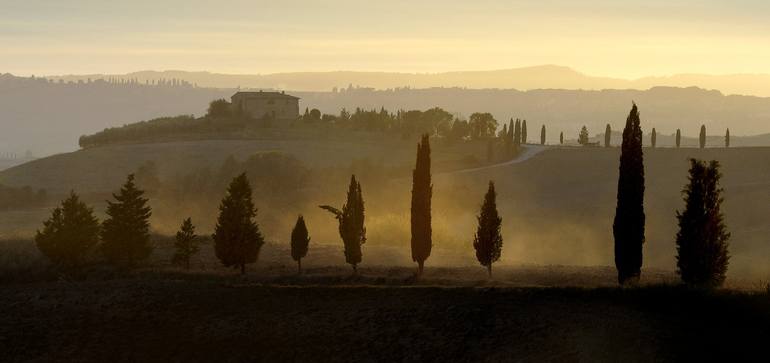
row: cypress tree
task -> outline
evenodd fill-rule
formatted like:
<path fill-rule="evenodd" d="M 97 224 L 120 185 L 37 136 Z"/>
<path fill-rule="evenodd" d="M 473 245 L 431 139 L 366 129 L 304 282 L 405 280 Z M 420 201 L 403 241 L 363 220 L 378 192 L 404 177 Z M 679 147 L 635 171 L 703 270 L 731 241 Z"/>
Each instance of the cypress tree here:
<path fill-rule="evenodd" d="M 257 214 L 257 210 L 252 201 L 252 189 L 244 172 L 234 178 L 229 185 L 225 196 L 221 202 L 219 209 L 220 211 L 213 236 L 215 251 L 218 258 L 225 267 L 240 268 L 240 273 L 244 275 L 246 264 L 256 262 L 264 240 L 258 225 L 254 220 Z"/>
<path fill-rule="evenodd" d="M 642 259 L 642 247 L 645 240 L 644 231 L 645 222 L 644 203 L 644 172 L 642 142 L 642 132 L 640 125 L 639 113 L 636 104 L 634 103 L 626 122 L 623 134 L 619 170 L 616 213 L 613 225 L 613 232 L 615 244 L 615 262 L 618 273 L 618 280 L 620 284 L 637 281 L 641 273 Z"/>
<path fill-rule="evenodd" d="M 560 132 L 560 144 L 563 144 L 564 140 L 564 137 L 563 132 L 564 131 Z"/>
<path fill-rule="evenodd" d="M 496 195 L 494 183 L 490 181 L 480 213 L 477 217 L 478 223 L 473 245 L 475 249 L 477 258 L 481 265 L 487 268 L 489 277 L 491 277 L 492 271 L 492 264 L 500 259 L 503 240 L 501 233 L 501 224 L 502 220 L 498 213 L 496 206 Z"/>
<path fill-rule="evenodd" d="M 144 191 L 138 189 L 134 181 L 134 174 L 129 174 L 126 182 L 117 194 L 113 194 L 114 201 L 107 201 L 108 205 L 106 213 L 108 217 L 103 223 L 101 232 L 102 250 L 107 261 L 112 264 L 123 267 L 130 267 L 149 257 L 152 250 L 150 243 L 149 226 L 149 218 L 151 214 L 151 208 L 147 205 L 148 199 L 143 197 Z"/>
<path fill-rule="evenodd" d="M 540 142 L 541 145 L 545 145 L 546 137 L 546 129 L 545 125 L 542 125 L 541 129 Z"/>
<path fill-rule="evenodd" d="M 99 237 L 99 223 L 93 214 L 93 210 L 80 200 L 78 195 L 72 191 L 67 199 L 62 201 L 60 206 L 54 209 L 50 218 L 43 223 L 43 230 L 36 231 L 35 242 L 39 251 L 56 266 L 68 269 L 81 267 L 88 255 L 98 243 Z"/>
<path fill-rule="evenodd" d="M 725 147 L 728 148 L 730 147 L 730 133 L 729 128 L 726 129 L 725 140 Z"/>
<path fill-rule="evenodd" d="M 706 162 L 690 159 L 691 167 L 689 173 L 689 182 L 683 191 L 685 206 L 684 212 L 677 211 L 679 230 L 676 237 L 678 273 L 686 284 L 701 286 L 719 286 L 724 282 L 729 260 L 728 249 L 728 240 L 730 235 L 726 230 L 721 211 L 722 189 L 719 185 L 720 178 L 719 165 L 717 161 Z"/>
<path fill-rule="evenodd" d="M 653 128 L 651 134 L 651 147 L 654 148 L 656 147 L 656 137 L 657 135 L 656 130 L 657 129 Z"/>
<path fill-rule="evenodd" d="M 515 146 L 517 150 L 522 143 L 521 130 L 521 121 L 517 118 L 515 124 L 514 129 L 514 146 Z"/>
<path fill-rule="evenodd" d="M 610 147 L 611 145 L 611 127 L 609 123 L 606 126 L 604 138 L 604 146 L 606 147 Z"/>
<path fill-rule="evenodd" d="M 701 149 L 705 148 L 706 142 L 706 130 L 705 125 L 702 125 L 700 131 L 699 140 Z"/>
<path fill-rule="evenodd" d="M 413 171 L 413 180 L 411 206 L 411 246 L 412 258 L 418 265 L 418 276 L 422 275 L 425 261 L 430 255 L 432 247 L 431 204 L 432 195 L 430 150 L 429 138 L 426 133 L 417 147 L 416 165 Z"/>
<path fill-rule="evenodd" d="M 680 129 L 677 129 L 676 132 L 676 148 L 680 148 L 681 140 L 681 133 Z"/>
<path fill-rule="evenodd" d="M 197 236 L 195 233 L 195 228 L 190 218 L 186 218 L 180 226 L 180 230 L 176 232 L 174 247 L 175 245 L 175 253 L 172 259 L 172 262 L 177 265 L 183 266 L 189 270 L 191 257 L 198 253 L 199 249 L 197 241 Z"/>
<path fill-rule="evenodd" d="M 303 216 L 299 215 L 291 234 L 291 254 L 293 259 L 297 262 L 298 274 L 302 274 L 301 259 L 305 257 L 307 253 L 310 240 L 309 235 Z"/>
<path fill-rule="evenodd" d="M 521 144 L 527 144 L 527 131 L 526 120 L 522 120 L 521 127 Z"/>
<path fill-rule="evenodd" d="M 352 266 L 354 274 L 357 273 L 357 265 L 362 261 L 362 252 L 361 247 L 366 241 L 364 205 L 360 183 L 356 181 L 355 176 L 352 174 L 346 201 L 341 210 L 335 208 L 327 205 L 322 205 L 321 208 L 334 214 L 339 223 L 339 232 L 344 244 L 344 253 L 346 258 L 346 262 Z"/>

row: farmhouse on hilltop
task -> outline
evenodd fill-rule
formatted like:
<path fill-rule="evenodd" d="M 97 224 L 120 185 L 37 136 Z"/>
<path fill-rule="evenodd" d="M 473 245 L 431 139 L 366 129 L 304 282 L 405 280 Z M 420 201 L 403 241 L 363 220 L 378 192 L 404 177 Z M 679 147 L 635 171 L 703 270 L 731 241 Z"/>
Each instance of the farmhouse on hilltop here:
<path fill-rule="evenodd" d="M 256 92 L 237 92 L 231 98 L 231 103 L 233 108 L 256 119 L 262 119 L 267 118 L 275 120 L 296 120 L 299 116 L 299 98 L 294 96 L 288 95 L 283 92 L 267 92 L 260 91 Z"/>

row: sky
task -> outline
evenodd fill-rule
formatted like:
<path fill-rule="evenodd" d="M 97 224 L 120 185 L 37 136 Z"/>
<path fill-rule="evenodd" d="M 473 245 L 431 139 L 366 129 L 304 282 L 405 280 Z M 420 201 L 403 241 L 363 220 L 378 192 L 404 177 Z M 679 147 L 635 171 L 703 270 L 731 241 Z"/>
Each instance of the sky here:
<path fill-rule="evenodd" d="M 548 64 L 565 65 L 590 75 L 626 78 L 683 73 L 733 74 L 738 73 L 770 73 L 770 2 L 757 0 L 712 1 L 611 0 L 467 1 L 444 0 L 336 1 L 204 1 L 192 0 L 182 1 L 26 0 L 20 1 L 0 0 L 0 73 L 47 75 L 109 73 L 125 73 L 143 70 L 177 70 L 256 74 L 281 72 L 349 70 L 358 71 L 440 72 L 466 70 L 489 70 Z"/>

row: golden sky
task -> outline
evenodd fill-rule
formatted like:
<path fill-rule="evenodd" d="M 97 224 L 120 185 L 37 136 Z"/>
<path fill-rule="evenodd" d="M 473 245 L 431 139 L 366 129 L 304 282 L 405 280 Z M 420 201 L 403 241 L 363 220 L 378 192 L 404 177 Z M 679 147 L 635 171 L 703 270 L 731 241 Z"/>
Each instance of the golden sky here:
<path fill-rule="evenodd" d="M 705 0 L 672 1 L 546 0 L 536 1 L 312 1 L 149 1 L 115 2 L 88 0 L 52 1 L 30 0 L 22 1 L 0 0 L 0 73 L 49 75 L 60 74 L 121 73 L 143 70 L 202 70 L 227 73 L 260 73 L 339 70 L 429 72 L 500 69 L 545 64 L 565 65 L 589 74 L 625 78 L 682 73 L 770 73 L 770 3 L 756 0 L 721 1 Z"/>

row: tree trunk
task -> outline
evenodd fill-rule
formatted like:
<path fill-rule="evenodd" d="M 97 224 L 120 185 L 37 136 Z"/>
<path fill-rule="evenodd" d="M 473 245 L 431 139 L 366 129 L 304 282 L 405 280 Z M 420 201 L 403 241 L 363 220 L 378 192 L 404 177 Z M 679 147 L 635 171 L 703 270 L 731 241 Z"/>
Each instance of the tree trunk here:
<path fill-rule="evenodd" d="M 490 263 L 487 267 L 488 271 L 488 276 L 490 280 L 492 276 L 492 264 Z"/>
<path fill-rule="evenodd" d="M 245 273 L 245 264 L 242 264 L 240 265 L 241 269 L 241 275 L 244 275 Z"/>
<path fill-rule="evenodd" d="M 353 275 L 357 275 L 357 264 L 352 264 L 353 271 Z"/>
<path fill-rule="evenodd" d="M 424 265 L 424 261 L 418 261 L 418 277 L 421 277 L 423 275 Z"/>
<path fill-rule="evenodd" d="M 299 259 L 297 260 L 298 266 L 298 275 L 301 275 L 302 273 L 301 263 L 301 259 Z"/>

